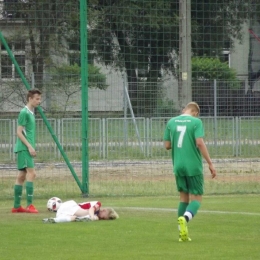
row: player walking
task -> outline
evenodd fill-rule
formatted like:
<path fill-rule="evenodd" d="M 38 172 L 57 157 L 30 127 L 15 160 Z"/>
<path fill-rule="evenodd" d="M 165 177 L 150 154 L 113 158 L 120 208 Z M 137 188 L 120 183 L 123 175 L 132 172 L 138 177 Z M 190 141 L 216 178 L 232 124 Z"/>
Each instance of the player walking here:
<path fill-rule="evenodd" d="M 203 122 L 198 118 L 200 111 L 198 104 L 194 102 L 190 102 L 185 107 L 182 114 L 169 120 L 166 127 L 164 135 L 164 145 L 167 150 L 172 150 L 173 171 L 174 171 L 177 188 L 180 194 L 180 200 L 178 208 L 179 241 L 191 241 L 188 235 L 187 223 L 196 215 L 200 207 L 204 190 L 203 164 L 202 155 L 210 167 L 209 168 L 213 179 L 216 175 L 216 171 L 213 165 L 206 146 L 203 139 L 204 133 Z"/>

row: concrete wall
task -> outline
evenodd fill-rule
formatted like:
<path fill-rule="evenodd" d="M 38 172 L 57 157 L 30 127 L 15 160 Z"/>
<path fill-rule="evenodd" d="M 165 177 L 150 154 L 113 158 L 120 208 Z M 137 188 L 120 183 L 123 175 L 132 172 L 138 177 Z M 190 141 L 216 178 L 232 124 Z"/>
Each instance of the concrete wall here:
<path fill-rule="evenodd" d="M 243 38 L 241 42 L 237 40 L 235 41 L 233 50 L 231 50 L 230 55 L 230 67 L 236 70 L 237 74 L 239 78 L 244 80 L 248 78 L 248 63 L 249 51 L 250 39 L 250 35 L 248 31 L 249 26 L 248 24 L 244 24 L 243 29 Z"/>

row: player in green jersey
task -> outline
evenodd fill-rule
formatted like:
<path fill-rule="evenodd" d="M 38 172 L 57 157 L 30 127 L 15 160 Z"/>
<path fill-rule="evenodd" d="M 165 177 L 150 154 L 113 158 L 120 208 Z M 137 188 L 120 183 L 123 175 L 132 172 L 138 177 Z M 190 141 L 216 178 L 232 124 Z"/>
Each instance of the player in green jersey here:
<path fill-rule="evenodd" d="M 17 160 L 17 167 L 19 171 L 18 175 L 15 182 L 14 191 L 14 206 L 11 211 L 14 213 L 38 213 L 38 210 L 34 207 L 32 203 L 33 199 L 33 193 L 34 189 L 33 182 L 36 176 L 34 166 L 34 157 L 36 156 L 35 145 L 35 122 L 34 109 L 40 104 L 41 100 L 41 92 L 37 89 L 33 89 L 28 91 L 27 98 L 27 104 L 20 112 L 18 117 L 17 138 L 16 144 L 14 150 L 16 154 Z M 27 180 L 25 185 L 26 191 L 27 207 L 23 208 L 21 205 L 21 199 L 24 181 Z"/>
<path fill-rule="evenodd" d="M 198 118 L 200 110 L 198 104 L 194 102 L 190 102 L 185 107 L 182 114 L 169 120 L 166 127 L 164 135 L 164 145 L 167 150 L 171 149 L 173 166 L 177 188 L 180 194 L 180 200 L 178 208 L 179 242 L 191 240 L 188 235 L 187 223 L 195 216 L 201 204 L 204 187 L 203 166 L 202 155 L 210 167 L 209 168 L 213 179 L 216 175 L 216 171 L 213 165 L 206 146 L 203 139 L 204 133 L 203 122 Z"/>

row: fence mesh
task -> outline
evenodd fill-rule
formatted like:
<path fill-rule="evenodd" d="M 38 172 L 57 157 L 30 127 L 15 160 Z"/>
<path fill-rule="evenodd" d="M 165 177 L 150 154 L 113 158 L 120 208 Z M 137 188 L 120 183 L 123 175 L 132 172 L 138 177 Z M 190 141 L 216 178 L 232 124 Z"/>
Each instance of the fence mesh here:
<path fill-rule="evenodd" d="M 205 140 L 218 171 L 218 178 L 213 181 L 209 180 L 209 173 L 205 166 L 206 194 L 259 192 L 260 164 L 258 159 L 259 135 L 260 90 L 259 86 L 260 66 L 259 54 L 260 50 L 260 4 L 256 1 L 240 1 L 150 0 L 88 0 L 87 4 L 88 68 L 88 142 L 90 195 L 161 195 L 176 194 L 170 155 L 163 147 L 162 141 L 165 124 L 170 117 L 179 114 L 184 104 L 192 100 L 199 103 L 206 133 Z M 77 174 L 81 179 L 81 131 L 80 20 L 80 1 L 64 0 L 0 0 L 0 29 L 29 84 L 43 91 L 42 107 L 57 137 L 68 156 Z M 20 110 L 26 103 L 26 90 L 2 42 L 0 53 L 0 169 L 2 197 L 12 196 L 12 186 L 17 173 L 13 151 L 16 135 L 17 117 Z M 36 196 L 52 196 L 54 192 L 68 197 L 81 193 L 39 114 L 36 111 L 37 125 L 37 175 Z"/>

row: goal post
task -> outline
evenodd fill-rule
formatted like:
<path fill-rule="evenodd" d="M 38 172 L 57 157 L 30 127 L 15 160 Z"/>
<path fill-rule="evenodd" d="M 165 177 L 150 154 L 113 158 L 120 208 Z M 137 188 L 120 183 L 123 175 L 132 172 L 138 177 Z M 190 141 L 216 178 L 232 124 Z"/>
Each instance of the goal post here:
<path fill-rule="evenodd" d="M 80 44 L 81 76 L 81 102 L 82 110 L 81 114 L 82 120 L 82 128 L 81 135 L 82 139 L 81 143 L 82 147 L 82 190 L 83 196 L 87 196 L 89 192 L 89 167 L 88 144 L 88 62 L 87 39 L 87 0 L 80 0 Z"/>

